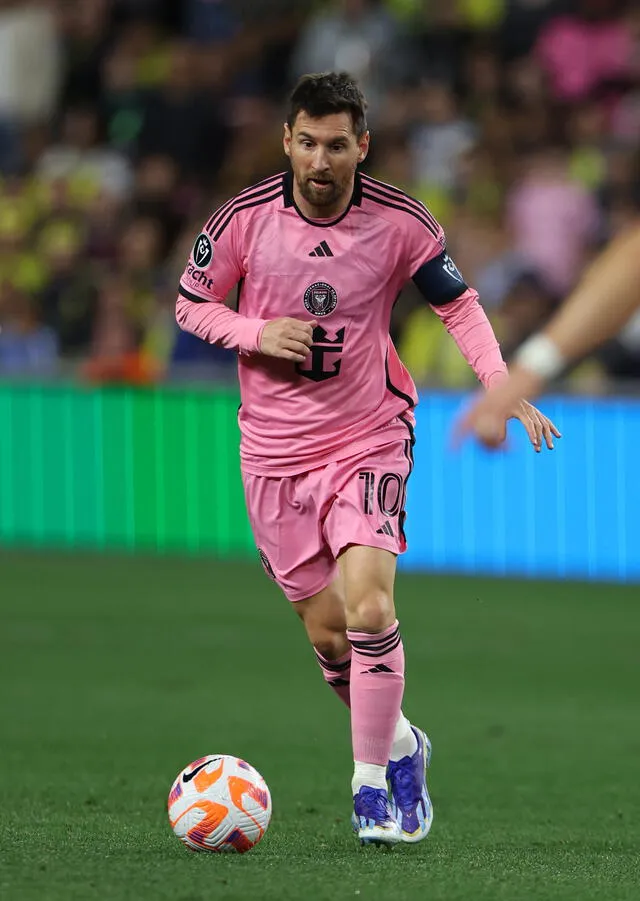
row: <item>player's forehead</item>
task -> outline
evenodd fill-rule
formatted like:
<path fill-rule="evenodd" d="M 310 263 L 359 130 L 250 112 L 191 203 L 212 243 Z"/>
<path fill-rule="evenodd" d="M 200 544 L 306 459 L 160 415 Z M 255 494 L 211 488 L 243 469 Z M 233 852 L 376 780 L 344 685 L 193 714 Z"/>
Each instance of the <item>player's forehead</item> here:
<path fill-rule="evenodd" d="M 356 139 L 351 114 L 346 111 L 335 113 L 320 117 L 312 117 L 306 111 L 300 110 L 293 124 L 292 135 L 305 134 L 321 142 L 328 142 L 338 139 Z"/>

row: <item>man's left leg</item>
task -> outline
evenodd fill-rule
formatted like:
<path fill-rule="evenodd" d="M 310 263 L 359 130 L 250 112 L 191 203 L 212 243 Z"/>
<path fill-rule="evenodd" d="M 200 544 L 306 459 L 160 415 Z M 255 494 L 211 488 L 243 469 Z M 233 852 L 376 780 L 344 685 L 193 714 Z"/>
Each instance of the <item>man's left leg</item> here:
<path fill-rule="evenodd" d="M 352 786 L 356 825 L 362 841 L 395 841 L 397 833 L 392 824 L 381 816 L 382 806 L 386 801 L 388 776 L 391 784 L 393 805 L 390 811 L 399 824 L 400 838 L 404 841 L 418 841 L 428 833 L 432 818 L 432 810 L 426 786 L 426 769 L 430 752 L 429 739 L 402 716 L 401 707 L 404 688 L 404 651 L 393 599 L 396 558 L 390 551 L 366 546 L 350 546 L 343 552 L 338 561 L 344 589 L 348 640 L 352 647 L 350 691 L 354 771 Z M 377 816 L 367 817 L 367 809 L 380 809 Z"/>

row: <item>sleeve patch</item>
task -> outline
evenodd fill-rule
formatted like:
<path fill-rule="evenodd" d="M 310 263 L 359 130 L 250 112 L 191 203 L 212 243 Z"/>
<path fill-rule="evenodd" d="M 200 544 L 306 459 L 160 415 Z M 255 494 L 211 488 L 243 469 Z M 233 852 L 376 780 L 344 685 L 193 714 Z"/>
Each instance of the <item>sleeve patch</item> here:
<path fill-rule="evenodd" d="M 196 239 L 194 244 L 192 253 L 195 264 L 198 269 L 205 269 L 211 262 L 213 258 L 213 247 L 210 238 L 205 233 L 201 233 Z"/>
<path fill-rule="evenodd" d="M 422 265 L 413 276 L 414 282 L 429 304 L 436 306 L 448 303 L 458 298 L 466 291 L 468 287 L 454 262 L 447 252 L 443 252 Z"/>

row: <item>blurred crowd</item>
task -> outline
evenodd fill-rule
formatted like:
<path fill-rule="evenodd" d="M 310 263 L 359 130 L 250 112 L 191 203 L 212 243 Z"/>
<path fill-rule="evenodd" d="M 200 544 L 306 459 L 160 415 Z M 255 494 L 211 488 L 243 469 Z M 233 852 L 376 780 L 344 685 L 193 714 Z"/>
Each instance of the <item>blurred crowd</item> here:
<path fill-rule="evenodd" d="M 635 222 L 640 204 L 640 8 L 618 0 L 234 0 L 0 0 L 0 376 L 71 374 L 86 381 L 144 383 L 183 377 L 233 378 L 234 355 L 178 331 L 173 318 L 177 284 L 195 236 L 212 209 L 249 184 L 284 168 L 281 139 L 287 93 L 302 72 L 346 69 L 358 77 L 368 97 L 372 145 L 367 171 L 423 200 L 446 229 L 449 248 L 468 283 L 477 288 L 507 356 L 544 320 L 573 286 L 587 262 L 611 236 Z M 474 379 L 438 320 L 410 286 L 395 309 L 392 331 L 401 355 L 419 383 L 461 387 Z M 616 380 L 640 377 L 640 318 L 571 377 L 582 390 L 605 390 Z"/>

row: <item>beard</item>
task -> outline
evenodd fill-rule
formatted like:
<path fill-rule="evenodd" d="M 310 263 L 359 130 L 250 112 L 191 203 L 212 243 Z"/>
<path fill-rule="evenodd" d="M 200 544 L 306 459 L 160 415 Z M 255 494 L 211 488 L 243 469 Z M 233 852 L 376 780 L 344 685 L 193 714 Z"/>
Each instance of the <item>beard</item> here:
<path fill-rule="evenodd" d="M 314 206 L 323 208 L 335 206 L 342 198 L 347 188 L 348 183 L 337 181 L 331 177 L 325 176 L 318 179 L 327 183 L 327 187 L 323 188 L 319 188 L 314 185 L 311 177 L 297 178 L 298 186 L 301 194 L 308 203 Z"/>

